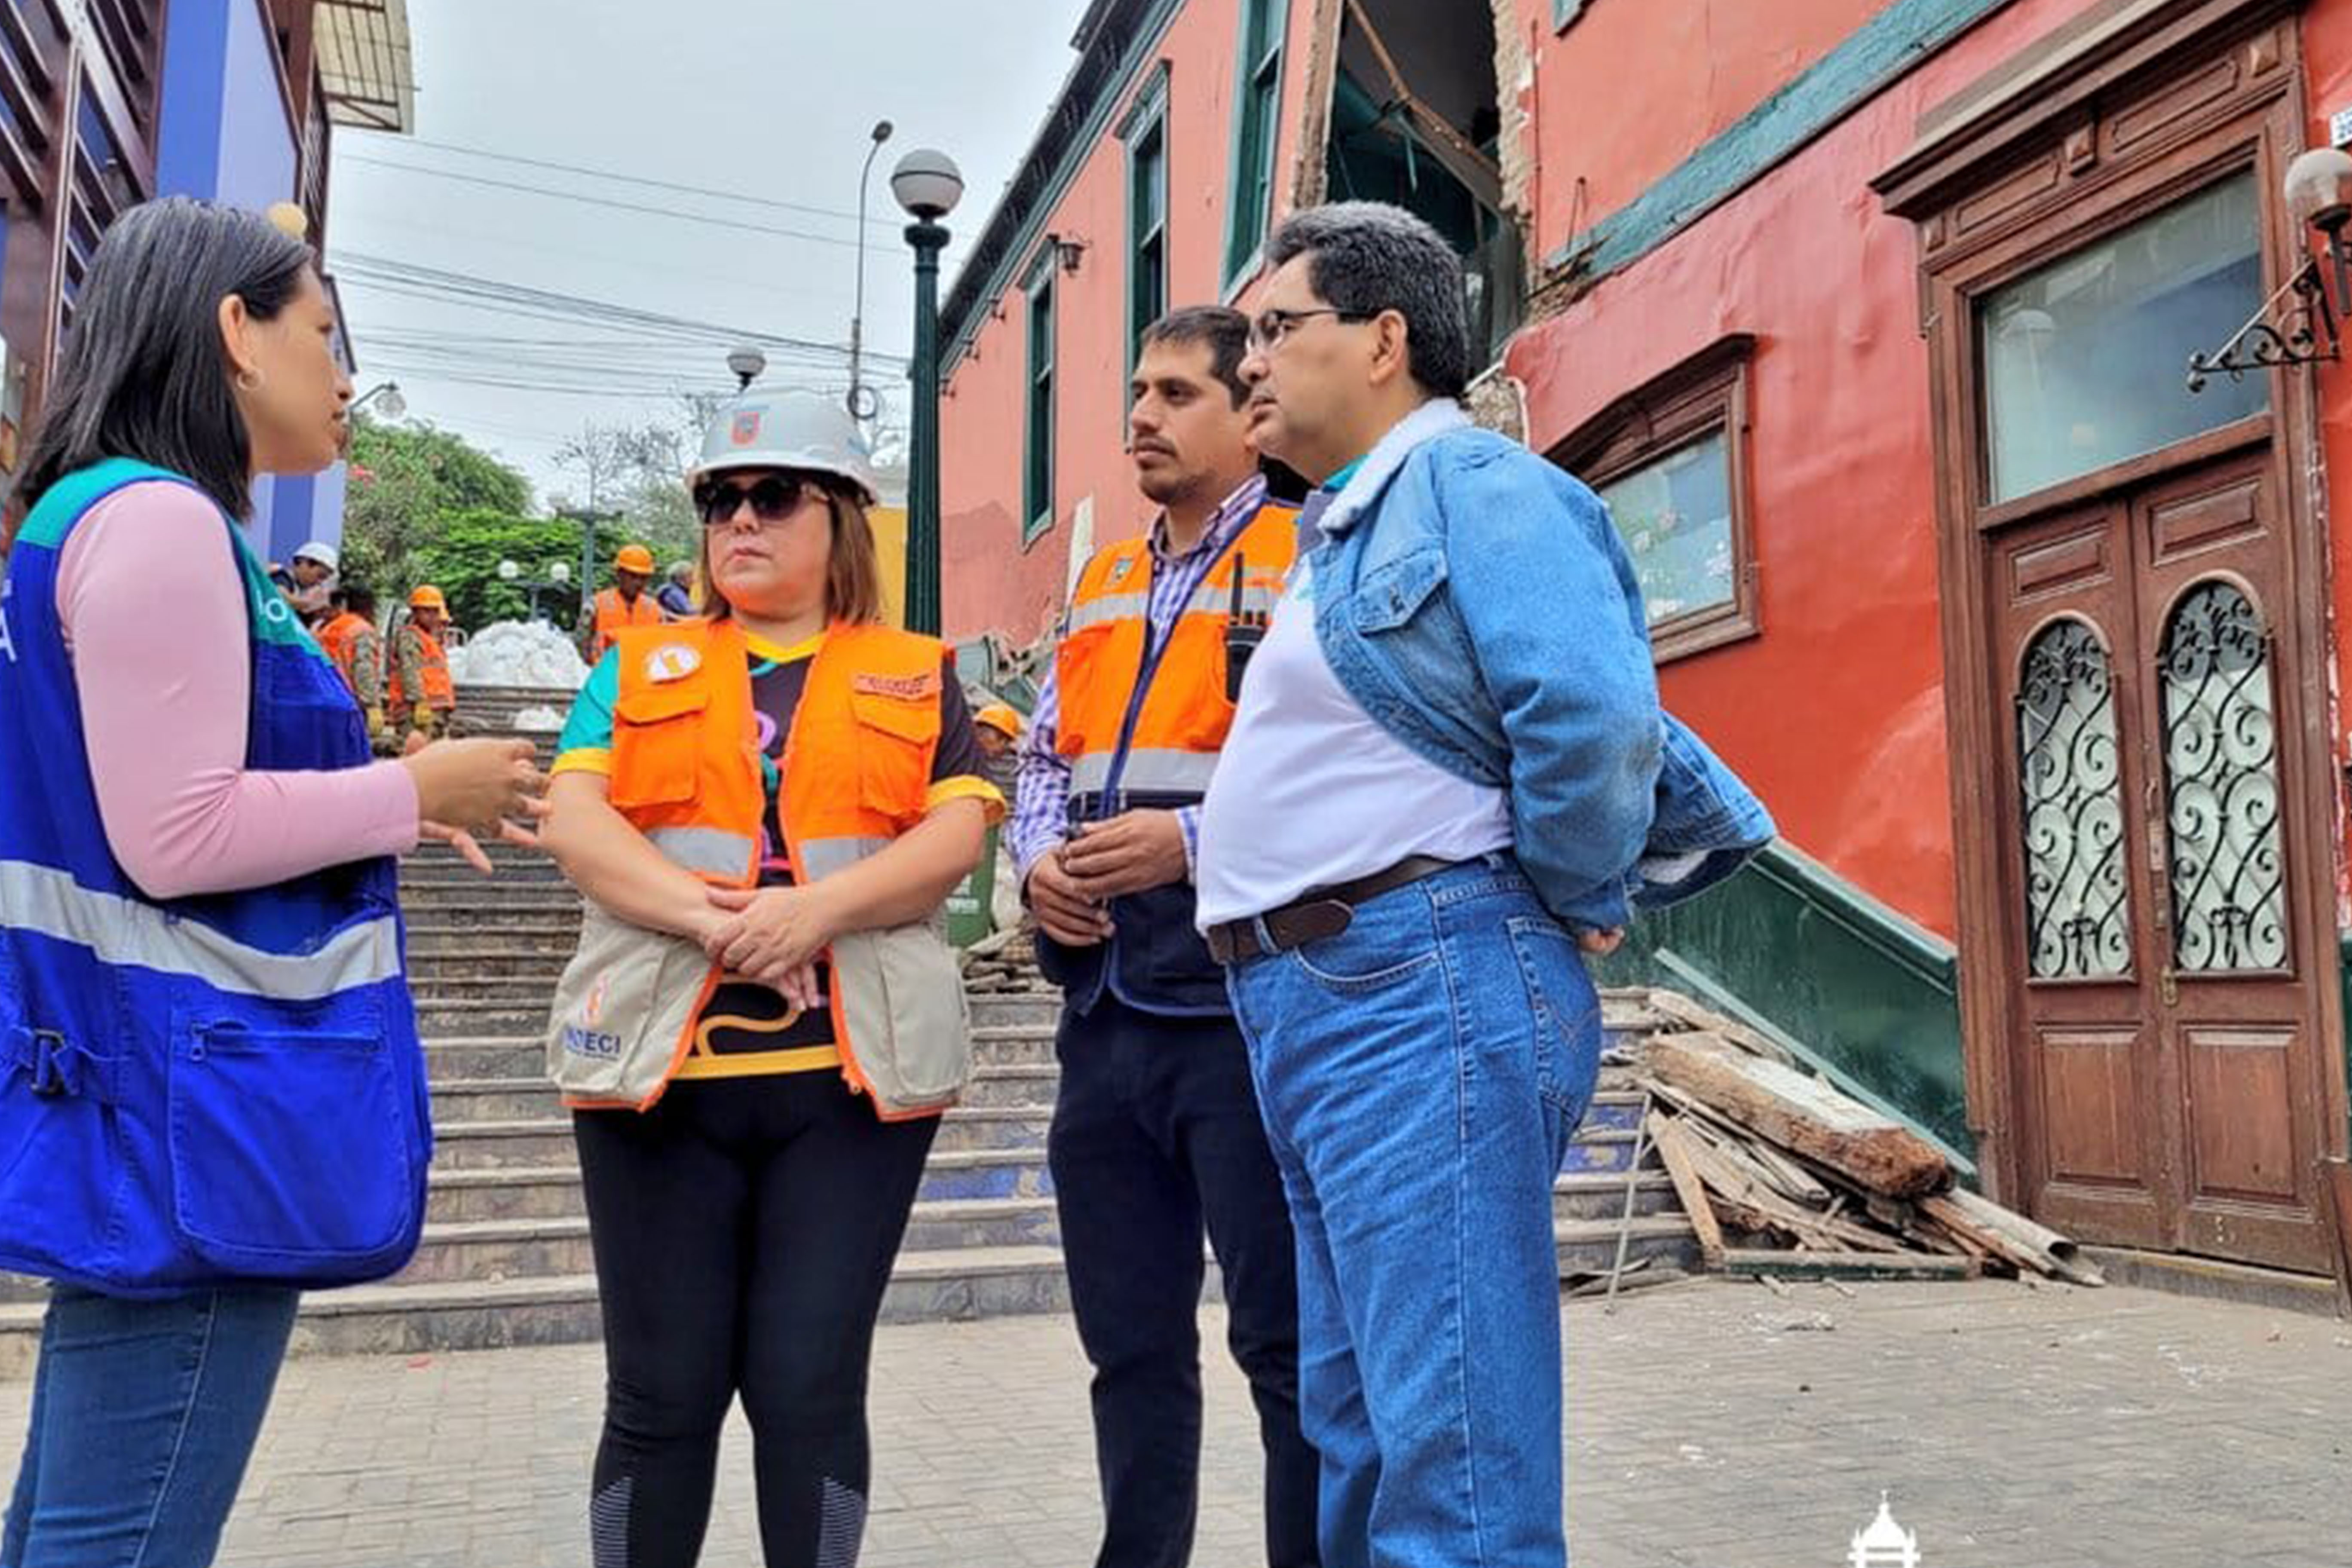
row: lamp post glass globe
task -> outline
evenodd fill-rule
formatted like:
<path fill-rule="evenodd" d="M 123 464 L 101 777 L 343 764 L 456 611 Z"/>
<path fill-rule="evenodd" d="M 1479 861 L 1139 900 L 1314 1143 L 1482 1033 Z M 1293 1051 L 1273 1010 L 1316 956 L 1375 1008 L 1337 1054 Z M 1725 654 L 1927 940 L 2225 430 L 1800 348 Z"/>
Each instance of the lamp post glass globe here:
<path fill-rule="evenodd" d="M 2300 221 L 2331 235 L 2343 228 L 2352 216 L 2352 155 L 2335 148 L 2319 148 L 2301 153 L 2290 165 L 2284 182 L 2284 194 L 2290 212 Z"/>
<path fill-rule="evenodd" d="M 953 211 L 960 200 L 965 185 L 959 168 L 946 153 L 929 149 L 919 149 L 902 157 L 890 177 L 893 193 L 904 210 L 921 222 L 936 222 Z"/>
<path fill-rule="evenodd" d="M 569 584 L 572 576 L 572 568 L 568 563 L 558 561 L 549 566 L 549 575 L 551 581 L 558 584 Z"/>
<path fill-rule="evenodd" d="M 738 379 L 740 387 L 747 389 L 766 368 L 766 357 L 761 351 L 754 347 L 746 346 L 730 351 L 725 359 L 729 369 Z"/>
<path fill-rule="evenodd" d="M 376 404 L 383 416 L 395 421 L 404 418 L 407 411 L 404 398 L 396 382 L 386 381 L 370 389 L 353 400 L 349 405 L 347 413 L 356 413 L 372 403 Z"/>
<path fill-rule="evenodd" d="M 496 572 L 498 576 L 502 582 L 511 583 L 520 579 L 521 570 L 519 563 L 510 559 L 503 559 L 497 563 Z"/>

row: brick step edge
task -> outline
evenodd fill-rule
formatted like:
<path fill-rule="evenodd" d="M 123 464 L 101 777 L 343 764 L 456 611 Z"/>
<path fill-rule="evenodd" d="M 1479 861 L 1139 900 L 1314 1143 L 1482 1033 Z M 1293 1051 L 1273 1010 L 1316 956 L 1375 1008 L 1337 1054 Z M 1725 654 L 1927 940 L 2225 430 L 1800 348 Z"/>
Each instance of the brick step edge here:
<path fill-rule="evenodd" d="M 306 1296 L 296 1327 L 291 1354 L 412 1354 L 593 1342 L 601 1331 L 593 1276 L 580 1275 L 498 1281 L 364 1286 Z M 1003 1247 L 901 1254 L 881 1314 L 885 1323 L 961 1321 L 984 1317 L 1067 1312 L 1067 1284 L 1058 1247 Z M 27 1379 L 37 1351 L 40 1303 L 0 1307 L 0 1383 Z M 1696 1257 L 1696 1242 L 1681 1216 L 1654 1216 L 1632 1223 L 1627 1262 L 1654 1257 L 1676 1266 Z M 1620 1226 L 1612 1221 L 1556 1223 L 1555 1240 L 1559 1250 L 1614 1244 Z M 1212 1264 L 1204 1299 L 1215 1300 L 1220 1288 Z"/>

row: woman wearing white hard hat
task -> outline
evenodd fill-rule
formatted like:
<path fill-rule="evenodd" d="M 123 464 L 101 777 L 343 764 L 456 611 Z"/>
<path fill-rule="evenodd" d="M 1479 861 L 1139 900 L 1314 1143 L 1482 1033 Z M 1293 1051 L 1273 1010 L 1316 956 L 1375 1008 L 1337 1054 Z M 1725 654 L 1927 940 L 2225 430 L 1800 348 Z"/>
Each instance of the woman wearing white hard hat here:
<path fill-rule="evenodd" d="M 751 393 L 720 414 L 689 480 L 702 524 L 706 620 L 622 629 L 580 697 L 562 738 L 544 842 L 590 901 L 580 948 L 558 992 L 549 1059 L 574 1118 L 603 1305 L 609 1389 L 589 1516 L 597 1563 L 679 1568 L 696 1563 L 708 1520 L 722 1420 L 740 1394 L 753 1431 L 761 1535 L 769 1568 L 854 1562 L 870 1481 L 865 1396 L 872 1331 L 938 1121 L 970 1071 L 960 976 L 935 920 L 946 897 L 971 871 L 1003 800 L 984 778 L 971 717 L 941 644 L 881 626 L 870 458 L 848 415 L 812 395 Z"/>

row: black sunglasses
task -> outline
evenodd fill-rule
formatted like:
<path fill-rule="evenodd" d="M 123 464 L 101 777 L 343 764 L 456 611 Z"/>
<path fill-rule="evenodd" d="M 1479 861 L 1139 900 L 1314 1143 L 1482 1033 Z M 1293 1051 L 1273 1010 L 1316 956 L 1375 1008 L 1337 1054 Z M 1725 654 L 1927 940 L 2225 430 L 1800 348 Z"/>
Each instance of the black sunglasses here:
<path fill-rule="evenodd" d="M 721 527 L 731 523 L 748 500 L 760 524 L 779 526 L 796 515 L 813 494 L 823 497 L 823 487 L 803 479 L 769 476 L 747 485 L 734 482 L 712 481 L 697 488 L 692 500 L 704 527 Z"/>

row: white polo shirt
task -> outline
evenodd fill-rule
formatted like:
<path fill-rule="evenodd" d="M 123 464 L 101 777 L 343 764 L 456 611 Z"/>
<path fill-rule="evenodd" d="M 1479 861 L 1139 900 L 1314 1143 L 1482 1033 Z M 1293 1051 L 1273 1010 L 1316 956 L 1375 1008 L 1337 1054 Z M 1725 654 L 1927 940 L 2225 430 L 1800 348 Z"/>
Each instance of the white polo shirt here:
<path fill-rule="evenodd" d="M 1237 710 L 1201 812 L 1196 884 L 1200 929 L 1264 913 L 1318 889 L 1368 877 L 1417 854 L 1458 861 L 1506 848 L 1513 843 L 1507 792 L 1463 780 L 1412 751 L 1364 711 L 1339 683 L 1322 652 L 1314 624 L 1314 584 L 1302 541 L 1302 554 L 1245 676 Z M 1413 446 L 1468 422 L 1453 405 L 1432 403 L 1396 427 L 1336 497 L 1312 497 L 1301 525 L 1311 540 L 1318 512 L 1376 492 Z"/>

